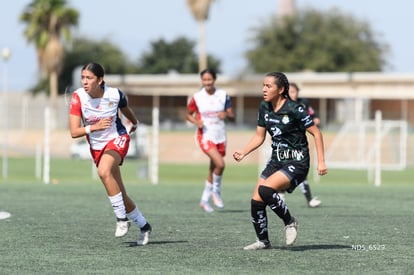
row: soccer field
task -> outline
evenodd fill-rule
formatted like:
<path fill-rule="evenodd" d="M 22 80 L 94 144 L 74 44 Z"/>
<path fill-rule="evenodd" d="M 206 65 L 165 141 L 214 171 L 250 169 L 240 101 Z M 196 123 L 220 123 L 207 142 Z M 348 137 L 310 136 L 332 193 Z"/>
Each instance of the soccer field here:
<path fill-rule="evenodd" d="M 299 222 L 298 237 L 294 247 L 284 247 L 284 234 L 282 222 L 269 210 L 269 233 L 273 248 L 269 250 L 255 251 L 244 251 L 242 247 L 256 240 L 250 220 L 250 198 L 258 173 L 257 166 L 240 164 L 226 166 L 222 194 L 226 207 L 211 214 L 204 213 L 198 206 L 207 167 L 206 165 L 161 165 L 160 170 L 160 184 L 154 185 L 143 179 L 137 179 L 138 162 L 127 160 L 122 169 L 127 189 L 153 227 L 150 243 L 142 248 L 135 245 L 138 229 L 132 227 L 127 236 L 120 239 L 114 238 L 115 218 L 101 182 L 91 177 L 91 164 L 86 161 L 54 160 L 52 164 L 53 184 L 44 184 L 39 180 L 33 180 L 32 160 L 10 160 L 10 180 L 0 180 L 0 211 L 9 211 L 12 217 L 0 221 L 0 274 L 412 274 L 414 253 L 412 248 L 414 196 L 413 171 L 393 172 L 383 172 L 383 185 L 378 188 L 367 182 L 366 172 L 333 170 L 318 183 L 311 181 L 312 193 L 323 201 L 322 207 L 311 209 L 307 207 L 300 189 L 286 196 L 288 207 Z"/>

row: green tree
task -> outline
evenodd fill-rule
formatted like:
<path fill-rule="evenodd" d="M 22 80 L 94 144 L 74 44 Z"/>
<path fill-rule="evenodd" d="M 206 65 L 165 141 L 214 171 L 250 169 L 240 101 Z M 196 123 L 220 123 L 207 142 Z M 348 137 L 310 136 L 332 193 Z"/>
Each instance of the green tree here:
<path fill-rule="evenodd" d="M 295 72 L 299 71 L 332 72 L 371 71 L 381 71 L 386 64 L 384 56 L 388 50 L 388 46 L 380 41 L 368 23 L 345 14 L 336 9 L 323 12 L 312 9 L 297 12 L 293 15 L 280 18 L 274 17 L 267 23 L 253 31 L 253 39 L 255 46 L 246 53 L 250 69 L 257 73 L 263 73 L 274 70 Z"/>
<path fill-rule="evenodd" d="M 52 108 L 55 112 L 56 107 L 58 90 L 58 77 L 61 72 L 63 65 L 64 52 L 62 40 L 70 41 L 70 28 L 78 25 L 79 14 L 77 10 L 67 7 L 65 0 L 34 0 L 25 7 L 23 12 L 20 16 L 20 21 L 27 24 L 24 34 L 28 42 L 34 44 L 36 48 L 38 63 L 39 67 L 43 73 L 42 78 L 49 79 L 50 97 Z"/>
<path fill-rule="evenodd" d="M 172 41 L 171 43 L 167 42 L 163 39 L 151 42 L 151 51 L 143 54 L 139 60 L 139 64 L 140 72 L 143 73 L 162 74 L 167 73 L 171 70 L 174 70 L 180 73 L 198 73 L 199 69 L 197 56 L 194 50 L 195 43 L 183 37 L 179 37 Z M 208 56 L 208 61 L 209 67 L 213 68 L 219 72 L 220 72 L 220 61 L 212 56 Z"/>
<path fill-rule="evenodd" d="M 59 80 L 59 90 L 62 94 L 68 86 L 72 85 L 76 86 L 80 84 L 80 76 L 79 76 L 78 82 L 73 83 L 73 71 L 78 67 L 90 62 L 96 62 L 101 64 L 105 69 L 105 74 L 120 74 L 135 73 L 139 72 L 138 68 L 133 63 L 129 61 L 129 59 L 116 44 L 112 43 L 107 39 L 97 40 L 92 40 L 88 38 L 80 37 L 75 37 L 70 46 L 65 48 L 65 54 L 63 70 Z"/>

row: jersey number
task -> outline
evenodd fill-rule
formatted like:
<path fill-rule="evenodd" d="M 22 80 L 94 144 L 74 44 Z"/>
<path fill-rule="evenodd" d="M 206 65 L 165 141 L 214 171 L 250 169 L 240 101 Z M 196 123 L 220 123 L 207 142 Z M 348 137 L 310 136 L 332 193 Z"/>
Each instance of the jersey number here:
<path fill-rule="evenodd" d="M 124 148 L 125 144 L 127 140 L 126 137 L 122 136 L 117 137 L 114 141 L 114 144 L 119 148 Z"/>

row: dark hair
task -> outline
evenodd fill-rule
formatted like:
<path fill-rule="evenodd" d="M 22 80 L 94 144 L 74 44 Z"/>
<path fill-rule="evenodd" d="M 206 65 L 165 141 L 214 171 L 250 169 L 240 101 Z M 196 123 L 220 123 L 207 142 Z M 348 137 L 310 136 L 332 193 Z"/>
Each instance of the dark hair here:
<path fill-rule="evenodd" d="M 82 67 L 82 71 L 85 70 L 91 71 L 94 75 L 95 74 L 98 78 L 101 77 L 103 78 L 105 73 L 104 70 L 103 66 L 97 63 L 91 62 Z M 105 85 L 105 81 L 102 81 L 101 88 L 104 88 Z"/>
<path fill-rule="evenodd" d="M 275 84 L 278 86 L 276 87 L 284 87 L 284 91 L 282 95 L 289 98 L 289 82 L 285 74 L 284 74 L 280 72 L 270 72 L 266 74 L 266 78 L 268 76 L 274 77 L 276 81 L 275 80 Z"/>
<path fill-rule="evenodd" d="M 214 80 L 216 80 L 216 72 L 215 70 L 210 68 L 207 68 L 203 70 L 200 72 L 200 76 L 201 78 L 204 74 L 208 73 L 211 74 Z"/>
<path fill-rule="evenodd" d="M 300 89 L 299 86 L 294 82 L 292 82 L 291 81 L 290 86 L 293 86 L 299 93 Z"/>

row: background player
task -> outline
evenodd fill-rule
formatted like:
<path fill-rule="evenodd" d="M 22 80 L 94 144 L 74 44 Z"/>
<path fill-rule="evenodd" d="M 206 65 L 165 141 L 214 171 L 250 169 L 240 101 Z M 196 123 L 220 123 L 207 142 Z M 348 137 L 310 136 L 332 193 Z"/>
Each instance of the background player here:
<path fill-rule="evenodd" d="M 299 88 L 297 84 L 293 82 L 291 82 L 289 88 L 289 96 L 292 100 L 297 102 L 303 106 L 307 111 L 313 120 L 314 123 L 317 127 L 320 123 L 320 121 L 318 117 L 316 117 L 315 112 L 313 109 L 310 105 L 307 99 L 299 97 Z M 310 186 L 307 179 L 305 179 L 300 185 L 302 192 L 304 195 L 307 201 L 308 206 L 312 208 L 318 207 L 322 203 L 321 200 L 312 197 Z M 283 191 L 278 194 L 281 198 L 281 199 L 285 200 L 285 192 Z"/>
<path fill-rule="evenodd" d="M 207 212 L 213 212 L 213 208 L 209 205 L 209 199 L 211 195 L 215 206 L 222 209 L 224 205 L 221 195 L 222 176 L 225 166 L 224 158 L 226 150 L 226 130 L 225 119 L 234 120 L 234 115 L 230 98 L 224 90 L 215 87 L 216 73 L 213 69 L 205 69 L 200 74 L 202 85 L 202 89 L 193 95 L 187 107 L 188 111 L 186 118 L 190 122 L 197 126 L 197 140 L 202 151 L 209 157 L 210 161 L 209 169 L 207 178 L 200 202 L 200 207 Z"/>

